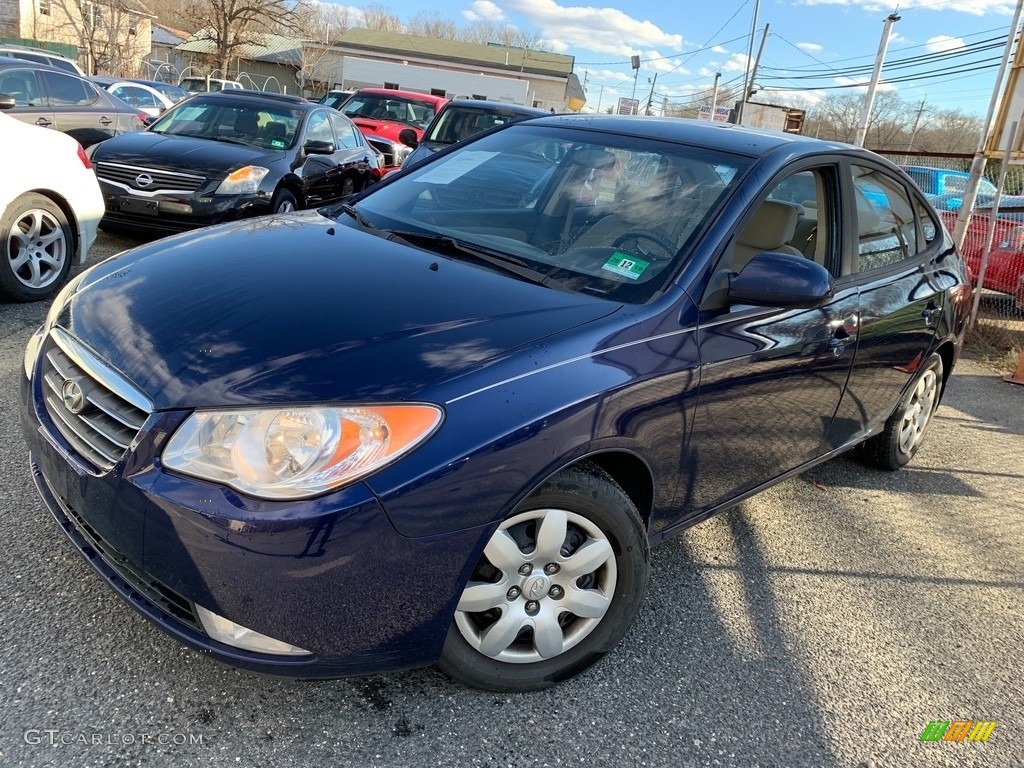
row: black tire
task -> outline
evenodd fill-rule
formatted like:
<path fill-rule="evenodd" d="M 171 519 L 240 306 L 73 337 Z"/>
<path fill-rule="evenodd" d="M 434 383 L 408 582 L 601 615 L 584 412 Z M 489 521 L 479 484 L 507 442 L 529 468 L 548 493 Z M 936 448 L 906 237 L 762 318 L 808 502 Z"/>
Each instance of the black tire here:
<path fill-rule="evenodd" d="M 922 444 L 925 432 L 940 401 L 943 388 L 943 360 L 938 354 L 933 353 L 922 363 L 904 396 L 886 422 L 884 430 L 864 443 L 861 449 L 861 455 L 870 466 L 887 471 L 895 471 L 906 465 L 914 456 Z"/>
<path fill-rule="evenodd" d="M 592 465 L 570 468 L 548 481 L 513 512 L 492 535 L 461 596 L 437 667 L 454 679 L 473 687 L 498 691 L 525 691 L 547 688 L 590 667 L 619 643 L 633 622 L 647 588 L 650 554 L 645 527 L 632 501 L 608 475 Z M 537 539 L 545 530 L 551 534 L 547 545 Z M 498 641 L 486 652 L 493 628 Z M 538 646 L 545 646 L 549 655 L 542 655 Z M 572 609 L 593 615 L 580 617 Z M 535 634 L 536 626 L 548 631 Z M 558 552 L 553 558 L 543 550 Z M 554 572 L 548 569 L 552 564 L 560 567 Z"/>
<path fill-rule="evenodd" d="M 0 296 L 18 302 L 36 301 L 48 298 L 57 292 L 69 275 L 75 250 L 75 235 L 64 213 L 59 206 L 50 199 L 37 193 L 29 193 L 21 196 L 11 203 L 0 218 Z"/>
<path fill-rule="evenodd" d="M 343 199 L 353 194 L 357 191 L 355 179 L 351 176 L 347 176 L 343 179 L 340 191 L 340 197 Z"/>
<path fill-rule="evenodd" d="M 272 199 L 272 212 L 276 214 L 290 212 L 298 209 L 298 203 L 294 194 L 290 191 L 286 189 L 279 189 L 274 195 Z"/>

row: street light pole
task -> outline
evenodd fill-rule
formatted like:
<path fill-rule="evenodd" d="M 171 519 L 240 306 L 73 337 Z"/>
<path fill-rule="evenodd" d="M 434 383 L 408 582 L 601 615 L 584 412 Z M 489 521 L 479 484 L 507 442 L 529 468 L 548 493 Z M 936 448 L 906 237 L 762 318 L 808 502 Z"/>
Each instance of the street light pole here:
<path fill-rule="evenodd" d="M 863 147 L 867 132 L 876 91 L 888 45 L 892 26 L 895 22 L 900 20 L 900 16 L 894 13 L 888 16 L 885 23 L 871 79 L 865 99 L 865 103 L 861 113 L 859 124 L 853 144 Z"/>

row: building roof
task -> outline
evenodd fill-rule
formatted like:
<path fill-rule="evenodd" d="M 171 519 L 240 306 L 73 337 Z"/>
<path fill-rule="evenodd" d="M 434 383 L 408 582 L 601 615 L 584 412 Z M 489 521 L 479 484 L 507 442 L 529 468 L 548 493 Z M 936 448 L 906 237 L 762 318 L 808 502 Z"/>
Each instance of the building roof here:
<path fill-rule="evenodd" d="M 253 42 L 242 45 L 233 51 L 232 58 L 240 58 L 252 61 L 260 61 L 301 66 L 303 39 L 264 33 L 257 33 L 252 35 Z M 197 31 L 185 42 L 177 46 L 178 51 L 212 54 L 217 53 L 217 46 L 211 29 Z"/>
<path fill-rule="evenodd" d="M 383 53 L 405 53 L 417 56 L 466 64 L 484 65 L 495 69 L 553 76 L 563 78 L 573 71 L 574 57 L 556 53 L 491 44 L 481 44 L 360 28 L 350 28 L 334 41 L 334 47 L 364 50 Z"/>
<path fill-rule="evenodd" d="M 154 22 L 151 24 L 151 39 L 153 44 L 169 46 L 177 46 L 186 41 L 191 34 L 183 30 L 179 30 Z"/>

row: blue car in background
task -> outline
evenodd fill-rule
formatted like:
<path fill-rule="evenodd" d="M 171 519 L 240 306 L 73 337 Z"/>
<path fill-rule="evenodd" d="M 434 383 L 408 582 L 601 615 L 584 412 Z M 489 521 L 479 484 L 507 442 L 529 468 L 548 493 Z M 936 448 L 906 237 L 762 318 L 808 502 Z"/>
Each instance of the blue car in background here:
<path fill-rule="evenodd" d="M 299 678 L 343 677 L 435 664 L 459 682 L 511 692 L 548 687 L 580 673 L 618 646 L 638 613 L 651 575 L 650 547 L 789 476 L 850 450 L 881 470 L 897 470 L 917 453 L 961 349 L 971 293 L 960 256 L 925 197 L 891 163 L 853 146 L 695 121 L 553 114 L 486 132 L 331 208 L 281 212 L 156 241 L 98 264 L 68 283 L 28 345 L 21 379 L 22 419 L 36 488 L 61 529 L 111 587 L 160 628 L 209 656 L 245 669 Z M 509 175 L 528 156 L 534 172 Z"/>

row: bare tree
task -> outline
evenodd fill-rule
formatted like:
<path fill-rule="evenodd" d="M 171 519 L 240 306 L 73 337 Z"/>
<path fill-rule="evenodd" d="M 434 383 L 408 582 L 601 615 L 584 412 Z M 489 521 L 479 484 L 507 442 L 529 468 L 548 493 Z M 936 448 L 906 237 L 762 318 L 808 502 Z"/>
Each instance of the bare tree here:
<path fill-rule="evenodd" d="M 452 40 L 458 39 L 459 29 L 456 23 L 443 17 L 436 11 L 421 11 L 414 15 L 404 29 L 410 34 L 425 36 L 437 39 Z"/>
<path fill-rule="evenodd" d="M 217 67 L 227 74 L 230 60 L 236 56 L 238 50 L 247 45 L 260 44 L 260 34 L 270 32 L 301 32 L 302 3 L 289 4 L 284 0 L 193 0 L 186 9 L 186 17 L 196 31 L 196 39 L 210 41 L 215 45 Z"/>
<path fill-rule="evenodd" d="M 404 31 L 404 27 L 399 17 L 392 11 L 388 7 L 378 3 L 374 3 L 363 8 L 364 26 L 369 29 L 379 31 L 400 33 Z"/>
<path fill-rule="evenodd" d="M 119 0 L 107 0 L 101 3 L 90 0 L 54 0 L 51 7 L 51 15 L 60 34 L 85 54 L 87 74 L 93 75 L 100 73 L 135 75 L 140 61 L 149 50 L 149 43 L 138 35 L 141 17 L 138 12 Z"/>

